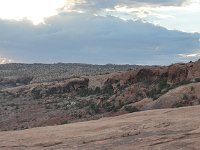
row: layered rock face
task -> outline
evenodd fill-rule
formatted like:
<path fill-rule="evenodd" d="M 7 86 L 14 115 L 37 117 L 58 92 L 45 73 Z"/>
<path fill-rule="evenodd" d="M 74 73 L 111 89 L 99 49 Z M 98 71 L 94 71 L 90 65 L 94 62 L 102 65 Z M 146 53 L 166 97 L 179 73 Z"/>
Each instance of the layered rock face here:
<path fill-rule="evenodd" d="M 52 83 L 44 85 L 40 85 L 33 88 L 32 88 L 30 92 L 33 94 L 38 94 L 44 97 L 49 95 L 60 94 L 68 93 L 79 90 L 80 89 L 86 89 L 88 88 L 89 80 L 88 78 L 75 78 L 73 79 L 72 79 L 56 83 Z"/>
<path fill-rule="evenodd" d="M 154 67 L 146 69 L 141 69 L 132 71 L 123 72 L 123 73 L 111 76 L 106 82 L 108 85 L 108 83 L 113 84 L 120 80 L 121 82 L 121 80 L 125 83 L 129 82 L 134 83 L 146 81 L 154 81 L 160 79 L 165 80 L 170 83 L 175 84 L 175 83 L 179 83 L 186 80 L 194 80 L 200 78 L 200 61 L 197 61 L 197 62 L 185 64 L 175 64 L 165 67 Z"/>

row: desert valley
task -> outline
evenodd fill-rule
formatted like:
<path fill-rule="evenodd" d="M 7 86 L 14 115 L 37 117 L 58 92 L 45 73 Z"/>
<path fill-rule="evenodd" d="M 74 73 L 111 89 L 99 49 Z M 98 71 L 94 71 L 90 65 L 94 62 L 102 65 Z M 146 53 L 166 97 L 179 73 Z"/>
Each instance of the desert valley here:
<path fill-rule="evenodd" d="M 0 149 L 35 149 L 39 148 L 50 149 L 93 149 L 90 144 L 95 144 L 95 149 L 124 149 L 129 149 L 129 145 L 134 145 L 138 148 L 147 150 L 149 145 L 159 149 L 171 148 L 169 146 L 186 149 L 194 149 L 198 147 L 199 133 L 199 125 L 198 114 L 200 114 L 199 103 L 200 105 L 200 61 L 195 62 L 173 64 L 169 66 L 162 66 L 108 65 L 64 64 L 61 63 L 49 65 L 41 64 L 10 64 L 0 65 L 0 72 L 1 76 L 0 85 L 1 90 L 0 93 Z M 120 146 L 116 146 L 115 142 L 121 143 Z M 27 139 L 34 140 L 27 143 Z M 188 145 L 183 147 L 181 143 Z"/>

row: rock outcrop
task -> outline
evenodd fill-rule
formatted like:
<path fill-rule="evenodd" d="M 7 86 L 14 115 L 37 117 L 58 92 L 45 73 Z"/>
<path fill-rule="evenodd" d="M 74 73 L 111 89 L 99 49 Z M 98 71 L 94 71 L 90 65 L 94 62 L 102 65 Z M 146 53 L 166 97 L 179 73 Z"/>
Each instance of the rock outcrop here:
<path fill-rule="evenodd" d="M 91 75 L 76 76 L 68 78 L 61 74 L 62 78 L 53 79 L 47 82 L 36 82 L 36 77 L 38 81 L 38 75 L 40 79 L 47 77 L 45 73 L 37 74 L 37 77 L 33 73 L 33 78 L 27 76 L 18 78 L 20 77 L 17 73 L 15 77 L 3 77 L 0 81 L 0 88 L 3 88 L 0 92 L 0 130 L 4 131 L 11 130 L 15 130 L 52 125 L 57 125 L 74 122 L 101 118 L 103 116 L 113 116 L 130 112 L 140 111 L 152 109 L 156 109 L 200 105 L 200 61 L 183 64 L 179 63 L 168 66 L 149 66 L 139 67 L 138 69 L 125 71 Z M 54 72 L 56 68 L 52 69 L 52 74 L 56 75 L 59 72 Z M 34 65 L 31 65 L 37 73 L 37 71 Z M 44 66 L 40 63 L 39 68 Z M 21 75 L 26 73 L 20 72 Z M 7 70 L 5 66 L 3 70 Z"/>
<path fill-rule="evenodd" d="M 141 110 L 149 110 L 158 109 L 171 108 L 187 106 L 198 105 L 200 104 L 200 83 L 192 83 L 190 84 L 184 85 L 177 88 L 171 90 L 165 94 L 164 94 L 156 100 L 151 102 L 150 102 L 142 107 Z"/>
<path fill-rule="evenodd" d="M 192 107 L 174 109 L 168 109 L 148 111 L 129 114 L 119 116 L 115 117 L 103 118 L 99 120 L 85 122 L 58 126 L 37 128 L 19 131 L 0 132 L 0 149 L 5 150 L 11 150 L 15 149 L 26 150 L 26 149 L 33 150 L 39 149 L 52 150 L 62 149 L 75 150 L 103 150 L 107 149 L 118 150 L 149 150 L 175 150 L 179 149 L 186 150 L 198 150 L 200 146 L 200 118 L 199 120 L 200 112 L 200 106 Z"/>
<path fill-rule="evenodd" d="M 183 64 L 174 64 L 176 65 L 172 65 L 168 67 L 168 82 L 173 83 L 178 83 L 188 79 L 188 71 L 189 73 L 187 65 Z"/>
<path fill-rule="evenodd" d="M 190 80 L 194 80 L 200 78 L 200 61 L 198 61 L 193 63 L 189 63 L 183 64 L 185 63 L 179 63 L 164 67 L 155 67 L 142 69 L 136 70 L 131 70 L 126 72 L 118 73 L 108 78 L 105 84 L 114 84 L 120 82 L 125 83 L 129 83 L 133 84 L 138 82 L 151 81 L 155 81 L 160 79 L 165 80 L 169 83 L 174 84 L 179 83 L 183 81 Z"/>

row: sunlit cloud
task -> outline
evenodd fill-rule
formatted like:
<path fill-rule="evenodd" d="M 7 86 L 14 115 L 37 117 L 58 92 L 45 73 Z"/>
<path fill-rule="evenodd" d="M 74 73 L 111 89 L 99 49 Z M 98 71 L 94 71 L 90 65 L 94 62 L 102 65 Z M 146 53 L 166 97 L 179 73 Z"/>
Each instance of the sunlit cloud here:
<path fill-rule="evenodd" d="M 42 22 L 44 22 L 44 18 L 47 17 L 53 16 L 57 14 L 59 9 L 69 4 L 68 3 L 68 2 L 64 0 L 0 0 L 0 19 L 4 19 L 21 20 L 26 19 L 31 20 L 34 24 L 38 24 Z"/>
<path fill-rule="evenodd" d="M 143 63 L 160 64 L 166 64 L 179 61 L 185 58 L 177 57 L 178 54 L 189 54 L 199 49 L 199 34 L 185 33 L 177 31 L 171 31 L 159 26 L 154 25 L 149 23 L 145 23 L 139 20 L 135 21 L 130 20 L 125 21 L 117 17 L 107 16 L 108 17 L 96 16 L 86 13 L 81 13 L 83 14 L 73 12 L 69 13 L 67 12 L 45 19 L 46 24 L 40 24 L 37 26 L 30 25 L 30 23 L 25 21 L 17 22 L 19 21 L 6 21 L 0 20 L 0 53 L 7 58 L 14 58 L 15 62 L 26 62 L 30 63 L 41 62 L 45 63 L 60 62 L 76 62 L 101 64 L 108 63 L 126 63 L 139 64 Z"/>
<path fill-rule="evenodd" d="M 86 2 L 85 0 L 67 0 L 66 2 L 65 0 L 65 4 L 64 7 L 59 11 L 64 12 L 74 12 L 83 13 L 87 11 L 84 9 L 84 4 L 85 6 Z"/>
<path fill-rule="evenodd" d="M 122 57 L 126 60 L 135 63 L 140 63 L 146 61 L 149 57 L 158 62 L 165 62 L 190 59 L 195 59 L 200 57 L 200 21 L 199 17 L 200 11 L 200 0 L 170 0 L 166 1 L 160 0 L 15 0 L 0 0 L 0 52 L 2 56 L 0 63 L 9 63 L 14 61 L 3 57 L 14 58 L 16 62 L 35 62 L 42 61 L 50 62 L 58 60 L 77 62 L 97 63 L 97 61 L 101 63 L 110 61 L 114 62 L 123 61 Z M 31 25 L 30 21 L 34 22 Z"/>
<path fill-rule="evenodd" d="M 199 57 L 200 57 L 200 52 L 197 52 L 197 53 L 183 54 L 179 54 L 180 57 L 186 58 Z"/>
<path fill-rule="evenodd" d="M 200 0 L 196 1 L 192 1 L 194 0 L 191 1 L 180 7 L 176 6 L 172 6 L 166 7 L 168 6 L 163 6 L 155 8 L 151 8 L 149 11 L 151 12 L 151 14 L 145 18 L 148 22 L 154 23 L 155 22 L 159 22 L 160 25 L 172 30 L 178 30 L 186 32 L 190 32 L 194 33 L 195 32 L 199 32 L 200 34 L 200 27 L 199 29 L 200 23 L 199 17 L 200 11 Z"/>
<path fill-rule="evenodd" d="M 5 64 L 14 62 L 13 61 L 13 60 L 5 58 L 6 57 L 0 57 L 0 64 Z"/>
<path fill-rule="evenodd" d="M 162 26 L 168 29 L 173 30 L 177 30 L 187 32 L 199 32 L 200 34 L 200 27 L 199 29 L 200 23 L 199 17 L 200 11 L 200 0 L 186 0 L 188 1 L 184 1 L 181 5 L 163 5 L 159 3 L 156 5 L 157 4 L 139 3 L 139 2 L 135 5 L 129 5 L 125 3 L 116 5 L 112 8 L 107 8 L 101 11 L 100 15 L 105 15 L 103 16 L 109 15 L 113 16 L 118 17 L 124 20 L 135 20 L 140 19 L 146 22 L 148 22 L 152 23 L 156 25 Z"/>
<path fill-rule="evenodd" d="M 199 18 L 200 10 L 200 0 L 173 0 L 165 1 L 157 0 L 159 1 L 151 0 L 15 0 L 0 0 L 0 19 L 24 20 L 25 19 L 30 20 L 36 25 L 40 23 L 45 23 L 46 18 L 54 16 L 64 12 L 70 12 L 87 13 L 92 14 L 96 16 L 114 16 L 119 18 L 123 20 L 142 20 L 146 22 L 152 23 L 155 25 L 159 25 L 171 30 L 178 30 L 186 32 L 200 32 L 200 22 Z"/>

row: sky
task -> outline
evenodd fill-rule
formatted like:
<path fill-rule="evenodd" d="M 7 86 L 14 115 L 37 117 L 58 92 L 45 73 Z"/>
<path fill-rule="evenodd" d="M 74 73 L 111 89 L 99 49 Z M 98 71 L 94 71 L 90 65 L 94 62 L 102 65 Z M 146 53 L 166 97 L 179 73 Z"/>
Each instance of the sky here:
<path fill-rule="evenodd" d="M 0 64 L 5 63 L 56 63 L 61 62 L 68 63 L 113 64 L 118 64 L 165 65 L 178 62 L 185 62 L 198 60 L 200 56 L 200 0 L 108 0 L 14 0 L 0 0 Z"/>

